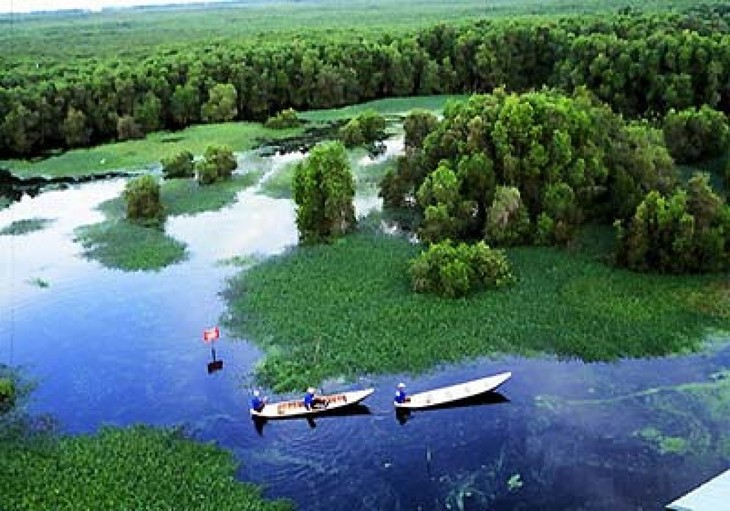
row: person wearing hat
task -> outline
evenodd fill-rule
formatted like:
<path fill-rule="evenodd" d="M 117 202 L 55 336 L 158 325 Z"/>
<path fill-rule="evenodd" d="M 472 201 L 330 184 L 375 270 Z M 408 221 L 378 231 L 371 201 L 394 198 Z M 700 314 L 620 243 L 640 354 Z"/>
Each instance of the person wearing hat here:
<path fill-rule="evenodd" d="M 407 395 L 405 389 L 405 383 L 402 382 L 397 385 L 394 400 L 397 403 L 404 403 L 410 401 L 410 399 Z"/>
<path fill-rule="evenodd" d="M 308 410 L 312 410 L 314 408 L 325 407 L 329 404 L 326 400 L 316 395 L 316 389 L 312 387 L 309 387 L 304 397 L 304 405 Z"/>
<path fill-rule="evenodd" d="M 267 401 L 267 397 L 261 397 L 261 394 L 259 390 L 254 390 L 253 394 L 253 398 L 251 400 L 251 409 L 257 412 L 261 412 L 265 406 Z"/>

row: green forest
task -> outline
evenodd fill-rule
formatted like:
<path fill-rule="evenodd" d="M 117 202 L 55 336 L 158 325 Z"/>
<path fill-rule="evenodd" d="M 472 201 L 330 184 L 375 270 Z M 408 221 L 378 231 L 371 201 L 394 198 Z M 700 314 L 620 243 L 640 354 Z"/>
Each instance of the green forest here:
<path fill-rule="evenodd" d="M 617 112 L 631 118 L 659 119 L 673 109 L 707 106 L 727 114 L 730 110 L 730 35 L 728 6 L 699 6 L 681 12 L 643 13 L 628 6 L 603 15 L 476 17 L 476 13 L 452 23 L 427 23 L 413 19 L 408 29 L 373 25 L 349 32 L 296 29 L 290 20 L 288 37 L 258 36 L 223 29 L 220 36 L 160 45 L 153 41 L 132 43 L 130 54 L 80 51 L 81 46 L 68 46 L 66 54 L 41 57 L 35 46 L 21 47 L 22 36 L 6 39 L 0 81 L 0 157 L 28 157 L 66 149 L 140 137 L 162 129 L 180 129 L 193 124 L 245 120 L 263 120 L 284 109 L 306 110 L 335 107 L 378 98 L 429 94 L 490 92 L 499 87 L 515 93 L 548 86 L 570 92 L 583 86 Z M 19 35 L 33 33 L 34 18 L 1 21 Z"/>

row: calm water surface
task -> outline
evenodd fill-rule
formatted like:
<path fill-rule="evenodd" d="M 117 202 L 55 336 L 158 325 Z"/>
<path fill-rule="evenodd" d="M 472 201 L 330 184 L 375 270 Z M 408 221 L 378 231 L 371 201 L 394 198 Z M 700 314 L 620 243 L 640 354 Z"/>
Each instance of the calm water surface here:
<path fill-rule="evenodd" d="M 730 387 L 725 380 L 730 363 L 729 338 L 720 336 L 705 354 L 600 365 L 547 359 L 497 358 L 440 368 L 427 375 L 364 376 L 360 382 L 325 382 L 325 392 L 374 385 L 378 391 L 351 415 L 318 418 L 313 425 L 302 420 L 271 422 L 257 429 L 248 417 L 247 404 L 252 368 L 262 354 L 252 345 L 222 336 L 215 355 L 224 361 L 224 370 L 208 375 L 211 350 L 201 342 L 201 329 L 218 323 L 225 310 L 219 294 L 236 268 L 219 262 L 234 256 L 260 257 L 280 252 L 297 242 L 292 202 L 260 196 L 255 189 L 241 192 L 238 203 L 221 211 L 168 219 L 167 232 L 188 245 L 189 260 L 158 272 L 120 272 L 80 258 L 81 247 L 74 241 L 74 228 L 102 220 L 94 206 L 121 193 L 123 179 L 39 194 L 0 212 L 0 228 L 20 219 L 45 218 L 54 220 L 46 229 L 23 236 L 0 236 L 0 361 L 19 365 L 39 383 L 31 405 L 33 412 L 53 414 L 67 433 L 91 433 L 103 425 L 186 425 L 194 436 L 232 450 L 241 461 L 240 478 L 264 484 L 266 496 L 294 498 L 300 509 L 657 509 L 730 465 Z M 506 370 L 515 374 L 491 403 L 414 413 L 407 421 L 396 420 L 390 400 L 394 384 L 402 379 L 413 392 Z M 360 214 L 378 205 L 374 197 L 358 199 Z"/>

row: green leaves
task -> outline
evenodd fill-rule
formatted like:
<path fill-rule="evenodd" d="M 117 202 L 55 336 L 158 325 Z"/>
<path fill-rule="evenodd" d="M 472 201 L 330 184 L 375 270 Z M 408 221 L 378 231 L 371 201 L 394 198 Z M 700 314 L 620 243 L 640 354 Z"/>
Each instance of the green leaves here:
<path fill-rule="evenodd" d="M 297 205 L 296 218 L 300 241 L 305 244 L 332 240 L 350 231 L 355 226 L 355 218 L 353 201 L 355 192 L 354 181 L 346 151 L 343 145 L 338 142 L 317 144 L 304 161 L 300 162 L 295 168 L 293 181 L 294 199 Z"/>
<path fill-rule="evenodd" d="M 233 170 L 237 168 L 238 164 L 231 148 L 224 145 L 210 145 L 205 150 L 204 155 L 204 159 L 198 163 L 197 167 L 198 175 L 198 181 L 202 184 L 206 185 L 221 180 L 226 180 L 231 178 Z"/>
<path fill-rule="evenodd" d="M 160 200 L 160 187 L 158 181 L 152 176 L 148 174 L 131 180 L 127 182 L 123 195 L 127 205 L 127 219 L 139 223 L 143 225 L 156 226 L 160 225 L 164 220 L 164 209 Z"/>
<path fill-rule="evenodd" d="M 209 99 L 202 107 L 201 111 L 203 120 L 209 122 L 225 122 L 233 120 L 236 116 L 238 112 L 237 101 L 238 94 L 235 86 L 229 83 L 216 83 L 209 91 Z"/>
<path fill-rule="evenodd" d="M 672 273 L 721 271 L 730 268 L 730 207 L 711 190 L 708 174 L 696 174 L 688 183 L 687 190 L 679 189 L 667 197 L 656 191 L 649 192 L 637 209 L 628 226 L 619 230 L 618 263 L 635 270 L 668 272 Z"/>
<path fill-rule="evenodd" d="M 455 245 L 448 240 L 430 245 L 428 249 L 411 261 L 409 270 L 413 289 L 418 292 L 432 293 L 451 298 L 465 296 L 477 290 L 501 287 L 514 281 L 509 263 L 504 252 L 500 250 L 493 250 L 483 242 L 472 245 L 462 243 Z"/>
<path fill-rule="evenodd" d="M 195 175 L 195 171 L 193 163 L 194 156 L 189 150 L 183 150 L 176 154 L 168 157 L 163 157 L 161 161 L 163 173 L 166 179 L 183 178 L 193 177 Z"/>
<path fill-rule="evenodd" d="M 723 112 L 715 110 L 707 105 L 703 105 L 699 109 L 691 108 L 679 111 L 671 110 L 664 119 L 663 126 L 664 139 L 673 158 L 680 163 L 693 163 L 722 155 L 728 148 L 730 141 L 730 128 L 727 117 Z"/>
<path fill-rule="evenodd" d="M 96 435 L 48 439 L 45 443 L 5 440 L 0 443 L 0 505 L 6 511 L 104 509 L 204 509 L 283 510 L 292 508 L 287 501 L 263 501 L 259 488 L 234 480 L 236 464 L 231 454 L 213 445 L 193 442 L 177 429 L 156 429 L 145 426 L 136 426 L 127 429 L 103 428 Z"/>

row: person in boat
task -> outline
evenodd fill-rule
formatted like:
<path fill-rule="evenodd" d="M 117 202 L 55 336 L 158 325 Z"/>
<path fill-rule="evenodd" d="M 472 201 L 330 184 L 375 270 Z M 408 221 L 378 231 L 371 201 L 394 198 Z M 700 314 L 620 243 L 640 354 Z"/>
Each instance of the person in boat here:
<path fill-rule="evenodd" d="M 407 395 L 405 388 L 405 383 L 401 382 L 397 386 L 394 399 L 395 402 L 400 404 L 405 403 L 410 401 L 410 399 Z"/>
<path fill-rule="evenodd" d="M 251 400 L 251 409 L 257 412 L 261 412 L 265 406 L 267 401 L 267 397 L 262 397 L 259 390 L 254 390 L 253 394 L 253 398 Z"/>
<path fill-rule="evenodd" d="M 309 387 L 304 397 L 304 406 L 309 410 L 317 408 L 322 408 L 327 407 L 328 403 L 325 399 L 321 397 L 316 394 L 316 389 L 312 387 Z"/>

